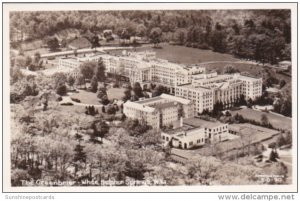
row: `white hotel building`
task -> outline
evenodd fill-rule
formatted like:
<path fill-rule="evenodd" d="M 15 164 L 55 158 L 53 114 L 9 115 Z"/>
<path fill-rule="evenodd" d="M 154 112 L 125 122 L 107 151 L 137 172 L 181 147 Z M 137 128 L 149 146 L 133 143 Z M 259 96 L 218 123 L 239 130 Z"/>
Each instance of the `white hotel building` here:
<path fill-rule="evenodd" d="M 178 121 L 180 117 L 187 118 L 193 117 L 194 112 L 193 105 L 192 101 L 178 97 L 166 94 L 162 94 L 161 96 L 134 102 L 128 101 L 124 103 L 124 107 L 123 111 L 127 118 L 132 119 L 137 119 L 142 123 L 146 123 L 154 129 L 158 129 L 167 126 L 173 125 L 174 122 Z"/>
<path fill-rule="evenodd" d="M 205 110 L 212 111 L 216 102 L 222 102 L 225 107 L 233 106 L 234 103 L 238 101 L 242 94 L 244 95 L 246 100 L 250 98 L 253 100 L 262 95 L 262 79 L 243 76 L 239 74 L 229 74 L 219 75 L 215 72 L 210 73 L 205 73 L 193 76 L 191 83 L 176 86 L 175 96 L 183 97 L 194 101 L 195 114 L 201 113 Z"/>
<path fill-rule="evenodd" d="M 105 65 L 107 73 L 114 73 L 128 77 L 132 85 L 136 82 L 138 82 L 142 85 L 153 83 L 159 84 L 170 88 L 171 94 L 187 99 L 192 100 L 194 103 L 195 114 L 201 113 L 205 110 L 212 110 L 216 102 L 222 102 L 225 107 L 231 107 L 240 97 L 243 94 L 246 100 L 250 99 L 254 100 L 258 97 L 262 95 L 262 78 L 255 78 L 238 74 L 230 74 L 218 75 L 216 72 L 208 73 L 203 66 L 194 65 L 188 66 L 180 64 L 169 62 L 167 60 L 157 59 L 155 53 L 156 52 L 145 52 L 140 52 L 130 53 L 124 52 L 123 55 L 116 56 L 103 53 L 76 58 L 64 58 L 59 60 L 59 68 L 65 68 L 70 69 L 70 73 L 74 69 L 75 74 L 82 62 L 89 61 L 96 61 L 100 58 L 102 58 Z"/>
<path fill-rule="evenodd" d="M 125 53 L 120 56 L 116 56 L 102 53 L 104 54 L 99 53 L 85 57 L 71 58 L 61 58 L 59 61 L 59 68 L 63 68 L 78 69 L 81 63 L 88 61 L 98 61 L 99 58 L 102 58 L 106 68 L 106 73 L 114 73 L 119 74 L 128 78 L 133 85 L 137 81 L 142 85 L 152 83 L 156 83 L 170 88 L 171 93 L 175 95 L 175 88 L 178 84 L 182 84 L 191 82 L 193 75 L 205 72 L 205 68 L 195 65 L 191 66 L 187 66 L 179 64 L 168 62 L 167 60 L 157 59 L 155 52 L 145 52 Z"/>

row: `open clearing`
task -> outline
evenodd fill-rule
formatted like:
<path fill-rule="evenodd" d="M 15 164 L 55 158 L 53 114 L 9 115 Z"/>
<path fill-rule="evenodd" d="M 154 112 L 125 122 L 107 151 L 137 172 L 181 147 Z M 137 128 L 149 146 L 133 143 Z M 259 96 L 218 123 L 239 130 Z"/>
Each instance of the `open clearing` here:
<path fill-rule="evenodd" d="M 70 96 L 73 98 L 76 98 L 80 100 L 82 102 L 80 103 L 89 104 L 96 105 L 100 105 L 100 104 L 97 97 L 97 93 L 90 92 L 82 90 L 78 90 L 79 93 L 74 93 Z"/>
<path fill-rule="evenodd" d="M 205 62 L 214 61 L 240 61 L 239 59 L 235 58 L 231 55 L 227 54 L 223 54 L 211 51 L 212 50 L 205 50 L 194 48 L 187 47 L 183 46 L 177 46 L 165 44 L 163 44 L 161 49 L 156 49 L 151 46 L 137 47 L 136 50 L 139 51 L 155 51 L 158 58 L 163 59 L 169 60 L 169 61 L 177 63 L 192 64 Z"/>
<path fill-rule="evenodd" d="M 127 89 L 121 88 L 109 88 L 107 91 L 108 99 L 111 100 L 116 99 L 121 100 L 124 96 L 124 91 Z"/>
<path fill-rule="evenodd" d="M 262 112 L 247 108 L 243 109 L 234 111 L 231 111 L 231 114 L 234 115 L 237 113 L 238 113 L 244 117 L 244 118 L 251 119 L 256 121 L 260 121 L 261 117 L 262 114 L 266 114 L 269 120 L 269 121 L 273 126 L 274 127 L 280 129 L 292 129 L 292 122 L 290 118 L 274 114 L 270 113 Z"/>

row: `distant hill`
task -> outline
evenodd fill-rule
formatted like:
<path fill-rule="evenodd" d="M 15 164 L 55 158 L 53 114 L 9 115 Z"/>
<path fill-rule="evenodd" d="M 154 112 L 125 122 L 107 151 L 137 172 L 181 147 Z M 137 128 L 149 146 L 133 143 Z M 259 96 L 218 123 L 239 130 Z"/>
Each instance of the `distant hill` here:
<path fill-rule="evenodd" d="M 83 36 L 91 35 L 88 33 L 98 34 L 105 30 L 110 30 L 122 39 L 128 39 L 132 36 L 136 36 L 148 38 L 156 45 L 161 42 L 172 42 L 175 44 L 202 49 L 210 49 L 216 52 L 225 53 L 229 53 L 237 57 L 259 61 L 273 64 L 283 60 L 290 60 L 291 54 L 291 14 L 290 10 L 267 10 L 176 10 L 138 11 L 74 11 L 32 12 L 11 12 L 10 19 L 10 26 L 23 33 L 30 38 L 35 39 L 41 39 L 47 36 L 57 35 L 59 41 L 66 37 Z"/>

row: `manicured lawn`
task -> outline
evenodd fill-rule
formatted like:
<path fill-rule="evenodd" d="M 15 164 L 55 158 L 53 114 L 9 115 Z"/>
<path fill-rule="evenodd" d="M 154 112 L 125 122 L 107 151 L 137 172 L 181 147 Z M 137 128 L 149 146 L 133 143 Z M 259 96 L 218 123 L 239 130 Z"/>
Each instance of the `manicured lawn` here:
<path fill-rule="evenodd" d="M 231 55 L 227 54 L 223 54 L 211 51 L 212 50 L 204 50 L 182 46 L 176 46 L 165 44 L 163 44 L 161 49 L 156 49 L 151 46 L 141 47 L 136 48 L 138 52 L 139 51 L 144 51 L 146 50 L 151 51 L 155 51 L 157 57 L 162 59 L 166 59 L 172 62 L 175 62 L 187 64 L 192 64 L 211 61 L 238 61 L 240 60 L 235 58 Z"/>
<path fill-rule="evenodd" d="M 231 114 L 234 115 L 237 113 L 241 114 L 244 118 L 251 119 L 256 121 L 260 121 L 261 117 L 262 114 L 266 114 L 268 118 L 270 123 L 276 128 L 283 129 L 292 129 L 292 122 L 290 118 L 277 115 L 271 113 L 267 113 L 254 110 L 246 108 L 247 109 L 243 109 L 235 111 L 231 111 Z"/>
<path fill-rule="evenodd" d="M 81 102 L 82 103 L 87 104 L 100 105 L 100 104 L 97 97 L 97 93 L 94 93 L 82 90 L 77 90 L 80 92 L 78 93 L 74 93 L 70 96 L 73 98 L 76 98 L 80 100 Z"/>
<path fill-rule="evenodd" d="M 124 96 L 124 91 L 127 89 L 121 88 L 109 88 L 107 91 L 107 93 L 109 100 L 116 99 L 121 100 Z"/>
<path fill-rule="evenodd" d="M 204 66 L 208 68 L 206 69 L 215 70 L 220 73 L 222 73 L 224 69 L 225 66 L 230 65 L 237 69 L 241 72 L 247 72 L 254 76 L 260 76 L 260 72 L 262 69 L 262 67 L 258 65 L 245 63 L 241 62 L 223 62 L 219 61 L 221 62 L 216 62 L 203 64 L 203 66 Z"/>

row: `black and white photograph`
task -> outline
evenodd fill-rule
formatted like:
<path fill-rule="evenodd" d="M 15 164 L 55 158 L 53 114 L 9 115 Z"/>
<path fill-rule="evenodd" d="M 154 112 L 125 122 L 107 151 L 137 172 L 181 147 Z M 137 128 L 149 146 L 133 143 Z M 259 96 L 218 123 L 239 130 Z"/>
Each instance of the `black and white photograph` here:
<path fill-rule="evenodd" d="M 153 187 L 183 187 L 197 191 L 207 187 L 241 186 L 256 187 L 256 192 L 271 187 L 278 190 L 288 188 L 294 190 L 297 183 L 297 124 L 297 92 L 297 58 L 292 56 L 296 46 L 292 16 L 297 14 L 297 4 L 278 4 L 275 8 L 264 6 L 227 4 L 222 8 L 216 3 L 205 7 L 200 4 L 180 6 L 169 4 L 101 4 L 73 4 L 63 3 L 55 5 L 42 4 L 12 4 L 5 6 L 3 35 L 8 37 L 3 43 L 7 60 L 4 64 L 4 91 L 8 100 L 4 102 L 4 148 L 3 153 L 6 157 L 4 171 L 5 186 L 11 189 L 35 189 L 51 187 L 51 192 L 66 187 L 84 190 L 86 186 L 97 192 L 104 188 L 137 191 L 141 187 L 147 191 Z M 239 190 L 233 187 L 231 191 Z"/>

